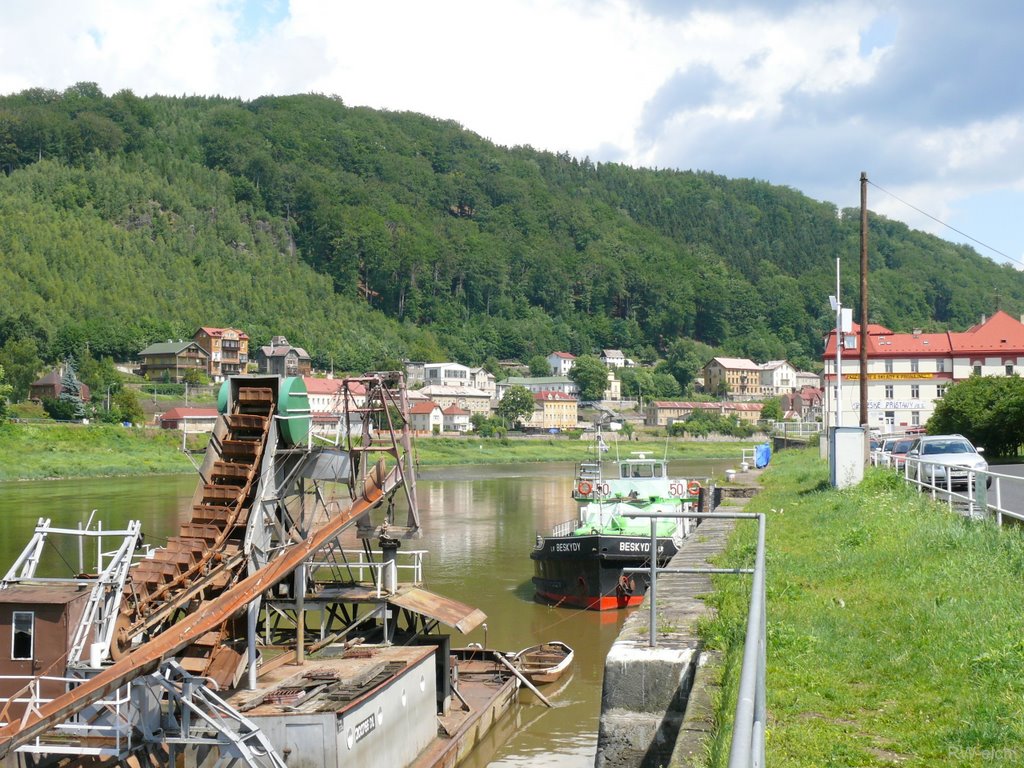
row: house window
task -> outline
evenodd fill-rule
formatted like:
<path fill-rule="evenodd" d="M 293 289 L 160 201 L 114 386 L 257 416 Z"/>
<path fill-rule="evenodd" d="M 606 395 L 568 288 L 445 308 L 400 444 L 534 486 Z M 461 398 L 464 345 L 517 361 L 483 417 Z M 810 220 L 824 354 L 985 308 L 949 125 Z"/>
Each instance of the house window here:
<path fill-rule="evenodd" d="M 941 373 L 945 371 L 945 360 L 940 359 L 936 361 L 936 371 Z"/>
<path fill-rule="evenodd" d="M 1014 375 L 1014 367 L 1012 364 L 1009 364 L 1005 365 L 1005 375 L 1010 376 Z"/>
<path fill-rule="evenodd" d="M 919 385 L 911 385 L 911 399 L 919 399 L 920 394 L 920 390 Z"/>
<path fill-rule="evenodd" d="M 12 646 L 11 659 L 33 659 L 34 612 L 16 611 L 13 614 L 12 637 Z"/>
<path fill-rule="evenodd" d="M 911 361 L 911 372 L 915 373 L 919 372 L 919 362 L 916 358 Z"/>
<path fill-rule="evenodd" d="M 973 367 L 973 374 L 977 376 L 981 376 L 982 374 L 982 368 L 981 364 L 975 364 Z"/>
<path fill-rule="evenodd" d="M 947 385 L 938 385 L 936 394 L 937 398 L 943 398 L 946 392 Z"/>
<path fill-rule="evenodd" d="M 911 416 L 911 422 L 912 426 L 920 426 L 920 411 L 912 411 Z"/>
<path fill-rule="evenodd" d="M 885 395 L 884 395 L 886 399 L 892 399 L 894 396 L 894 386 L 890 384 L 891 385 L 885 385 L 885 390 L 884 388 Z"/>
<path fill-rule="evenodd" d="M 890 358 L 884 361 L 884 373 L 893 373 L 893 362 Z"/>

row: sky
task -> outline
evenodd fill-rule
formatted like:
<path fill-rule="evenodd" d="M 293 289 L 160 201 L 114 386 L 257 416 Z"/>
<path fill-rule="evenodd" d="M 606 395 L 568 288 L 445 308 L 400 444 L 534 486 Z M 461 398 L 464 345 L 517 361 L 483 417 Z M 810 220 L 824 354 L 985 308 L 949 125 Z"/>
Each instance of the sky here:
<path fill-rule="evenodd" d="M 265 95 L 316 93 L 341 97 L 346 105 L 418 112 L 455 122 L 498 145 L 520 145 L 634 166 L 704 171 L 784 185 L 843 208 L 860 206 L 860 173 L 867 173 L 869 209 L 952 241 L 968 243 L 984 256 L 1024 268 L 1024 230 L 1017 219 L 1024 207 L 1024 4 L 1008 0 L 856 0 L 833 2 L 812 0 L 281 0 L 7 0 L 0 39 L 0 94 L 38 87 L 62 90 L 78 82 L 96 82 L 108 96 L 126 88 L 138 95 L 217 95 L 252 99 Z"/>

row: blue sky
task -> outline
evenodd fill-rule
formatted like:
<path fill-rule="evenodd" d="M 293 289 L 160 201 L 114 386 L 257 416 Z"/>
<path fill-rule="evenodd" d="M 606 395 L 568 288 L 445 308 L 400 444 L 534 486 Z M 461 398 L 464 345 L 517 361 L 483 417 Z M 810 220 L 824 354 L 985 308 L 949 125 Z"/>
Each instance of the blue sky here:
<path fill-rule="evenodd" d="M 1024 203 L 1024 61 L 1019 36 L 1024 26 L 1024 4 L 999 1 L 885 0 L 749 2 L 745 0 L 394 0 L 181 0 L 171 3 L 136 0 L 15 0 L 5 5 L 4 34 L 0 40 L 0 94 L 35 87 L 62 89 L 80 81 L 95 81 L 108 94 L 127 88 L 138 94 L 242 96 L 315 92 L 339 96 L 348 104 L 419 112 L 451 120 L 499 144 L 535 147 L 639 166 L 701 170 L 785 185 L 843 208 L 859 206 L 859 173 L 897 197 L 869 187 L 869 208 L 955 242 L 969 242 L 987 258 L 1024 264 L 1024 233 L 1016 224 Z"/>

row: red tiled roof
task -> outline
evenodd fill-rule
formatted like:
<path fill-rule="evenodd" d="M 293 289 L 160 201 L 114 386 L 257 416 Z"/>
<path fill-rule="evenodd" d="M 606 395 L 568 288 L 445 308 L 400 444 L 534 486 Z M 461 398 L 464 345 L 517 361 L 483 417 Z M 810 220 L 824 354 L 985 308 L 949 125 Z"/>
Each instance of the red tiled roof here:
<path fill-rule="evenodd" d="M 554 356 L 565 359 L 574 359 L 577 357 L 570 353 L 557 351 L 552 353 L 552 356 Z"/>
<path fill-rule="evenodd" d="M 456 405 L 452 404 L 447 408 L 443 410 L 443 414 L 451 416 L 464 415 L 470 415 L 470 411 L 463 409 Z"/>
<path fill-rule="evenodd" d="M 337 393 L 341 390 L 343 380 L 335 378 L 307 377 L 302 377 L 309 394 L 328 395 L 332 395 Z M 350 394 L 357 395 L 366 395 L 366 389 L 364 385 L 358 382 L 352 381 L 349 386 Z"/>
<path fill-rule="evenodd" d="M 412 404 L 409 409 L 410 414 L 429 414 L 439 407 L 432 401 L 428 400 L 424 400 Z"/>
<path fill-rule="evenodd" d="M 200 327 L 200 330 L 207 334 L 208 336 L 213 337 L 221 336 L 226 329 L 222 328 L 206 327 Z M 248 335 L 241 331 L 237 331 L 240 339 L 249 339 Z"/>
<path fill-rule="evenodd" d="M 1024 324 L 1001 310 L 983 322 L 975 325 L 963 332 L 925 333 L 908 333 L 896 334 L 883 327 L 870 324 L 867 349 L 869 357 L 907 357 L 952 356 L 973 353 L 1024 353 Z M 831 331 L 826 340 L 824 359 L 831 359 L 835 354 L 835 332 Z M 846 354 L 859 354 L 859 350 L 845 350 Z M 859 327 L 854 323 L 854 330 L 859 341 Z"/>

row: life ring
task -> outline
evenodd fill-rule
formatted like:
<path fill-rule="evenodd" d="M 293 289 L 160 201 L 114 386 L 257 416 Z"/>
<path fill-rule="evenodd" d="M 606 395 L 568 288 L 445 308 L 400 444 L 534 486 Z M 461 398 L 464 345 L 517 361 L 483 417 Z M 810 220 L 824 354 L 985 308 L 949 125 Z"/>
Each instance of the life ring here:
<path fill-rule="evenodd" d="M 583 480 L 578 483 L 577 489 L 580 495 L 585 496 L 589 496 L 592 490 L 592 486 L 587 480 Z"/>
<path fill-rule="evenodd" d="M 692 497 L 699 495 L 701 489 L 701 485 L 698 481 L 694 480 L 689 482 L 687 489 L 688 494 Z"/>

